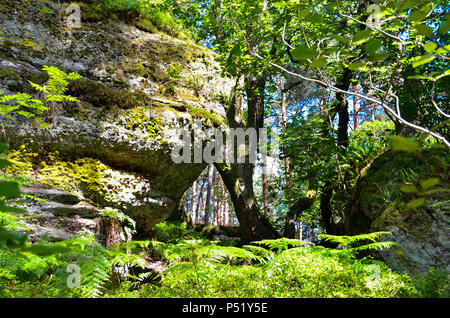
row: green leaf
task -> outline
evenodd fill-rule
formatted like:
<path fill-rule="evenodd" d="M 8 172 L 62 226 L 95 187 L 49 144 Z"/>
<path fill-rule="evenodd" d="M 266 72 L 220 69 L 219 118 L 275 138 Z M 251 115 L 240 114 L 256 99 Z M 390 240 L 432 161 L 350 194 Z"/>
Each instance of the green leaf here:
<path fill-rule="evenodd" d="M 427 12 L 420 10 L 415 10 L 410 14 L 409 19 L 414 22 L 418 22 L 423 21 L 426 17 L 428 13 L 429 12 Z"/>
<path fill-rule="evenodd" d="M 365 67 L 365 63 L 363 62 L 356 62 L 349 64 L 347 67 L 351 70 L 352 70 L 356 71 L 361 70 Z"/>
<path fill-rule="evenodd" d="M 372 54 L 367 57 L 368 60 L 371 61 L 383 61 L 388 58 L 391 54 L 392 53 L 381 53 L 379 54 Z"/>
<path fill-rule="evenodd" d="M 420 181 L 421 186 L 423 190 L 427 190 L 432 187 L 439 183 L 439 178 L 431 178 L 424 180 Z"/>
<path fill-rule="evenodd" d="M 331 35 L 332 38 L 338 41 L 343 43 L 347 43 L 347 44 L 351 42 L 351 40 L 347 37 L 339 35 Z"/>
<path fill-rule="evenodd" d="M 442 54 L 448 52 L 446 51 L 450 51 L 450 45 L 446 45 L 446 46 L 441 47 L 436 50 L 437 55 L 438 54 Z"/>
<path fill-rule="evenodd" d="M 7 160 L 3 159 L 0 159 L 0 169 L 2 169 L 10 165 L 12 164 Z"/>
<path fill-rule="evenodd" d="M 391 146 L 392 150 L 396 151 L 417 152 L 419 148 L 419 143 L 415 141 L 410 140 L 404 137 L 398 136 L 392 136 L 391 139 Z"/>
<path fill-rule="evenodd" d="M 450 29 L 450 22 L 447 20 L 445 23 L 440 26 L 438 32 L 440 33 L 438 34 L 443 34 L 449 31 Z"/>
<path fill-rule="evenodd" d="M 432 80 L 432 78 L 426 76 L 420 75 L 415 75 L 413 76 L 409 76 L 406 78 L 411 79 L 421 79 L 428 80 Z"/>
<path fill-rule="evenodd" d="M 405 193 L 415 193 L 419 192 L 416 186 L 407 184 L 403 184 L 405 185 L 400 186 L 400 191 L 404 192 Z"/>
<path fill-rule="evenodd" d="M 436 49 L 437 48 L 437 44 L 435 42 L 429 41 L 431 42 L 427 42 L 424 46 L 425 51 L 429 53 L 433 53 Z"/>
<path fill-rule="evenodd" d="M 15 207 L 9 206 L 4 205 L 4 203 L 0 203 L 0 211 L 2 212 L 6 212 L 18 214 L 23 214 L 27 213 L 27 210 L 22 208 Z"/>
<path fill-rule="evenodd" d="M 421 197 L 419 198 L 418 198 L 407 203 L 406 206 L 408 208 L 416 208 L 424 204 L 425 200 L 425 198 Z"/>
<path fill-rule="evenodd" d="M 4 153 L 9 147 L 9 145 L 4 143 L 0 143 L 0 154 Z"/>
<path fill-rule="evenodd" d="M 24 249 L 29 252 L 30 252 L 39 256 L 49 256 L 54 254 L 61 253 L 69 252 L 70 248 L 64 246 L 56 245 L 32 245 Z"/>
<path fill-rule="evenodd" d="M 365 42 L 372 34 L 372 30 L 367 29 L 365 30 L 361 30 L 354 34 L 352 41 L 354 45 L 358 45 Z"/>
<path fill-rule="evenodd" d="M 312 23 L 318 23 L 323 21 L 323 16 L 319 14 L 313 13 L 309 13 L 304 19 Z"/>
<path fill-rule="evenodd" d="M 421 56 L 415 57 L 412 59 L 413 63 L 412 64 L 413 68 L 415 68 L 422 65 L 430 62 L 434 60 L 435 58 L 436 57 L 432 54 L 427 54 Z"/>
<path fill-rule="evenodd" d="M 295 59 L 302 60 L 311 59 L 315 58 L 318 54 L 318 52 L 305 46 L 298 46 L 292 51 L 292 55 L 293 55 Z"/>
<path fill-rule="evenodd" d="M 324 57 L 319 57 L 319 58 L 313 61 L 310 65 L 311 67 L 318 68 L 325 66 L 327 63 L 327 59 Z"/>
<path fill-rule="evenodd" d="M 0 241 L 6 241 L 7 246 L 12 247 L 22 247 L 25 243 L 27 239 L 27 235 L 22 233 L 16 232 L 8 231 L 1 229 L 0 230 Z"/>
<path fill-rule="evenodd" d="M 366 53 L 370 54 L 375 52 L 381 47 L 382 43 L 381 39 L 375 38 L 373 39 L 371 39 L 364 47 Z"/>
<path fill-rule="evenodd" d="M 443 189 L 439 188 L 437 189 L 433 189 L 425 191 L 426 192 L 423 194 L 428 195 L 435 193 L 444 192 L 449 192 L 450 190 L 446 189 Z"/>
<path fill-rule="evenodd" d="M 7 199 L 13 199 L 18 198 L 22 195 L 19 188 L 19 184 L 17 182 L 11 181 L 3 181 L 5 182 L 0 182 L 0 197 L 3 197 Z"/>
<path fill-rule="evenodd" d="M 424 24 L 418 24 L 413 28 L 415 28 L 418 34 L 423 35 L 427 37 L 433 36 L 433 29 L 430 27 Z"/>
<path fill-rule="evenodd" d="M 310 14 L 310 9 L 308 8 L 306 8 L 299 11 L 299 16 L 301 17 L 305 17 Z"/>

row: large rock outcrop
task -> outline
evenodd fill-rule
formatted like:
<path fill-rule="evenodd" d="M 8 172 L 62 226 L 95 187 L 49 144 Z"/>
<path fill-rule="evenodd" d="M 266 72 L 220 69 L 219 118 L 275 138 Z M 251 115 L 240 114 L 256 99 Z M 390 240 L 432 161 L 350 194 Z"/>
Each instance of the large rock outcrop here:
<path fill-rule="evenodd" d="M 450 234 L 448 213 L 450 209 L 449 204 L 449 173 L 448 169 L 449 155 L 448 151 L 443 149 L 428 149 L 415 153 L 396 151 L 389 151 L 379 156 L 370 166 L 359 180 L 352 204 L 352 210 L 346 219 L 346 226 L 348 234 L 355 234 L 379 231 L 390 231 L 392 236 L 385 239 L 399 243 L 398 247 L 380 252 L 381 258 L 393 268 L 406 271 L 413 274 L 421 274 L 428 271 L 432 267 L 450 269 Z M 435 178 L 440 181 L 425 192 L 422 188 L 421 182 Z M 408 203 L 421 197 L 425 199 L 424 203 L 416 207 L 407 207 Z M 406 183 L 416 186 L 418 191 L 401 191 L 400 187 Z"/>
<path fill-rule="evenodd" d="M 18 176 L 38 188 L 56 189 L 73 194 L 99 208 L 106 207 L 118 208 L 135 220 L 139 234 L 145 236 L 153 226 L 169 217 L 176 209 L 183 194 L 204 168 L 204 164 L 174 164 L 170 156 L 177 128 L 201 118 L 208 125 L 222 125 L 225 117 L 223 104 L 230 92 L 230 80 L 222 77 L 219 65 L 211 52 L 190 42 L 171 37 L 163 33 L 148 31 L 146 20 L 132 12 L 110 12 L 99 3 L 77 2 L 81 9 L 81 24 L 79 28 L 67 28 L 65 10 L 68 3 L 62 5 L 62 21 L 60 21 L 58 2 L 30 0 L 26 6 L 22 0 L 1 2 L 0 17 L 0 90 L 7 94 L 21 91 L 40 97 L 29 85 L 28 80 L 42 85 L 48 79 L 42 69 L 43 65 L 56 66 L 67 72 L 78 72 L 84 78 L 70 83 L 67 93 L 78 98 L 80 102 L 58 104 L 46 113 L 49 129 L 37 127 L 33 121 L 15 118 L 3 136 L 10 145 L 9 157 L 13 164 L 7 171 L 8 175 Z M 63 37 L 64 47 L 60 44 Z"/>

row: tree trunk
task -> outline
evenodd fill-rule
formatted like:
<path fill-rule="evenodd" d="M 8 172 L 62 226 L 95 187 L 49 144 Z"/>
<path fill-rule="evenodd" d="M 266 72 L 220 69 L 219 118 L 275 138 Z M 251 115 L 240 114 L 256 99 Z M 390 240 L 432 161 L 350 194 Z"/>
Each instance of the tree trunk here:
<path fill-rule="evenodd" d="M 253 164 L 244 163 L 242 164 L 233 164 L 232 168 L 228 169 L 219 164 L 215 165 L 220 174 L 224 183 L 228 189 L 240 227 L 241 233 L 241 239 L 246 242 L 270 238 L 274 238 L 278 236 L 272 225 L 266 217 L 261 214 L 256 201 L 253 188 Z"/>
<path fill-rule="evenodd" d="M 303 222 L 300 221 L 299 224 L 299 240 L 303 240 Z"/>
<path fill-rule="evenodd" d="M 295 228 L 296 222 L 300 214 L 307 209 L 312 206 L 315 200 L 317 193 L 318 192 L 314 190 L 309 190 L 306 195 L 298 200 L 292 205 L 290 207 L 286 219 L 284 229 L 284 237 L 291 238 L 295 238 Z"/>
<path fill-rule="evenodd" d="M 212 205 L 211 198 L 213 182 L 214 172 L 214 167 L 213 165 L 209 165 L 208 170 L 208 180 L 206 197 L 205 204 L 205 223 L 207 224 L 211 224 L 212 222 Z"/>
<path fill-rule="evenodd" d="M 269 215 L 269 199 L 268 186 L 267 169 L 267 165 L 265 161 L 263 160 L 261 164 L 262 166 L 262 190 L 263 200 L 264 214 Z"/>
<path fill-rule="evenodd" d="M 286 94 L 284 91 L 284 79 L 281 75 L 280 77 L 280 87 L 282 99 L 281 105 L 280 118 L 281 116 L 280 121 L 281 127 L 283 131 L 286 129 L 287 119 L 287 109 Z M 285 156 L 284 159 L 285 170 L 286 180 L 288 183 L 290 176 L 290 167 L 289 157 Z"/>
<path fill-rule="evenodd" d="M 105 217 L 101 217 L 103 218 L 98 218 L 96 224 L 99 242 L 104 246 L 108 247 L 121 242 L 121 238 L 122 228 L 119 221 L 114 218 Z M 131 240 L 131 238 L 128 239 Z"/>
<path fill-rule="evenodd" d="M 219 207 L 220 197 L 218 191 L 218 184 L 217 171 L 218 170 L 214 169 L 213 182 L 213 194 L 214 192 L 213 198 L 214 225 L 219 225 L 220 211 Z"/>
<path fill-rule="evenodd" d="M 206 179 L 203 179 L 203 182 L 200 187 L 198 193 L 197 205 L 196 210 L 196 215 L 197 223 L 205 223 L 205 220 L 201 221 L 201 217 L 200 213 L 203 208 L 203 189 L 205 185 L 206 181 Z"/>
<path fill-rule="evenodd" d="M 338 150 L 338 156 L 345 154 L 348 146 L 348 127 L 349 119 L 348 104 L 345 93 L 336 93 L 336 101 L 332 110 L 331 118 L 333 119 L 337 113 L 339 117 L 338 126 L 338 137 L 337 142 Z M 333 196 L 334 188 L 333 180 L 331 179 L 326 181 L 323 187 L 320 204 L 321 218 L 325 228 L 328 234 L 337 234 L 341 233 L 340 227 L 334 225 L 332 218 L 332 213 L 331 200 Z M 348 91 L 353 76 L 353 72 L 345 67 L 343 74 L 336 85 L 340 90 Z M 328 130 L 323 132 L 328 134 Z M 343 179 L 341 182 L 345 182 Z"/>
<path fill-rule="evenodd" d="M 221 163 L 216 163 L 215 166 L 228 190 L 239 222 L 241 234 L 241 239 L 245 242 L 255 241 L 267 238 L 274 238 L 278 236 L 276 231 L 269 221 L 260 211 L 255 196 L 253 186 L 253 175 L 255 163 L 249 162 L 248 153 L 245 163 L 238 163 L 235 161 L 227 166 Z M 265 76 L 262 75 L 258 77 L 249 76 L 245 78 L 245 88 L 247 97 L 248 115 L 248 121 L 246 127 L 256 129 L 259 142 L 259 128 L 262 128 L 264 124 L 264 93 L 266 81 Z M 242 93 L 237 92 L 237 87 L 236 85 L 227 113 L 228 121 L 231 128 L 240 128 L 244 127 L 242 115 Z"/>
<path fill-rule="evenodd" d="M 197 201 L 197 195 L 196 197 L 197 191 L 197 181 L 194 181 L 193 186 L 192 184 L 192 189 L 191 206 L 191 210 L 190 208 L 192 221 L 194 223 L 198 222 L 197 221 L 196 209 Z"/>

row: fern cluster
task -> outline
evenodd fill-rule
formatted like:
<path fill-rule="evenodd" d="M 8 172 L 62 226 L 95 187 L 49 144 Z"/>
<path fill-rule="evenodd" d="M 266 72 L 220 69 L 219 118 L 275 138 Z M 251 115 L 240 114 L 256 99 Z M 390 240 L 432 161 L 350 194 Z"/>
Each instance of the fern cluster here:
<path fill-rule="evenodd" d="M 332 243 L 339 244 L 338 246 L 343 249 L 347 249 L 353 252 L 370 251 L 388 249 L 398 245 L 397 243 L 388 241 L 379 241 L 382 236 L 387 236 L 392 235 L 390 232 L 382 231 L 366 234 L 362 234 L 351 236 L 340 236 L 325 234 L 319 234 L 319 238 Z"/>
<path fill-rule="evenodd" d="M 82 77 L 78 74 L 73 72 L 68 74 L 54 66 L 43 66 L 43 71 L 47 72 L 49 79 L 46 83 L 42 85 L 29 81 L 30 85 L 41 95 L 40 98 L 33 98 L 30 94 L 20 92 L 10 95 L 6 95 L 0 90 L 0 116 L 13 120 L 13 113 L 27 118 L 34 119 L 37 124 L 42 127 L 48 127 L 42 116 L 45 112 L 50 110 L 55 117 L 57 111 L 56 104 L 66 101 L 74 102 L 79 100 L 72 96 L 66 94 L 68 89 L 69 81 L 77 80 Z"/>

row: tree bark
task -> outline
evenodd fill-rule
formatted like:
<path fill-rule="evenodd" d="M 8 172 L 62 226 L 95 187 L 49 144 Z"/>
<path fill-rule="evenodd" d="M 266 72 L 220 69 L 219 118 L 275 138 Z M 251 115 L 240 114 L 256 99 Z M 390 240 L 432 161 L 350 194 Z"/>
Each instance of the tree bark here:
<path fill-rule="evenodd" d="M 247 242 L 270 238 L 274 238 L 278 236 L 277 232 L 269 221 L 260 211 L 255 196 L 253 186 L 253 175 L 255 163 L 249 162 L 248 153 L 247 154 L 245 163 L 237 163 L 236 160 L 228 165 L 221 163 L 215 163 L 215 167 L 219 172 L 223 181 L 229 192 L 240 227 L 242 241 Z M 265 75 L 258 76 L 260 77 L 249 76 L 245 78 L 245 88 L 247 97 L 248 115 L 247 128 L 252 128 L 256 129 L 259 142 L 259 128 L 262 128 L 264 124 L 264 93 L 266 82 Z M 227 113 L 228 122 L 231 128 L 242 128 L 244 125 L 242 114 L 242 93 L 238 91 L 237 84 L 236 86 Z"/>
<path fill-rule="evenodd" d="M 306 196 L 301 198 L 291 205 L 288 211 L 285 223 L 284 230 L 284 237 L 291 238 L 295 238 L 295 225 L 298 218 L 301 213 L 313 205 L 314 202 L 317 195 L 317 191 L 311 190 L 307 192 Z"/>
<path fill-rule="evenodd" d="M 349 119 L 348 104 L 345 93 L 336 93 L 336 100 L 330 117 L 333 119 L 337 113 L 339 117 L 338 124 L 338 134 L 337 138 L 338 156 L 345 154 L 348 146 L 348 127 Z M 333 223 L 331 201 L 334 191 L 334 184 L 332 179 L 326 181 L 323 187 L 321 199 L 320 203 L 321 217 L 323 223 L 326 231 L 329 234 L 338 234 L 342 232 L 339 226 L 337 226 Z M 342 90 L 348 91 L 354 73 L 350 69 L 345 68 L 341 77 L 337 83 L 336 86 Z M 323 133 L 328 135 L 328 131 L 324 131 Z"/>
<path fill-rule="evenodd" d="M 284 84 L 284 79 L 281 75 L 280 78 L 280 88 L 282 100 L 281 105 L 281 109 L 280 113 L 281 119 L 280 121 L 282 130 L 285 131 L 287 123 L 287 109 L 286 92 L 283 90 L 285 89 Z M 290 167 L 289 157 L 285 156 L 284 159 L 285 170 L 286 180 L 288 183 L 290 176 Z"/>
<path fill-rule="evenodd" d="M 262 187 L 263 201 L 264 213 L 265 215 L 269 215 L 270 214 L 269 209 L 269 201 L 268 184 L 267 169 L 267 165 L 265 161 L 264 160 L 261 164 L 262 174 Z"/>
<path fill-rule="evenodd" d="M 228 190 L 233 204 L 236 215 L 239 221 L 242 241 L 247 242 L 270 238 L 276 238 L 278 235 L 272 225 L 266 217 L 261 214 L 255 198 L 253 187 L 253 164 L 244 163 L 242 164 L 233 164 L 231 168 L 226 168 L 220 164 L 215 165 L 220 174 L 222 179 Z"/>
<path fill-rule="evenodd" d="M 196 207 L 197 203 L 196 198 L 197 200 L 196 192 L 197 194 L 197 181 L 194 181 L 193 186 L 192 184 L 192 189 L 191 206 L 191 210 L 190 210 L 192 217 L 192 222 L 195 223 L 197 222 Z"/>
<path fill-rule="evenodd" d="M 214 167 L 215 166 L 211 165 L 208 168 L 208 180 L 206 197 L 205 204 L 205 223 L 207 224 L 211 224 L 212 222 L 212 206 L 211 197 L 214 178 Z"/>

